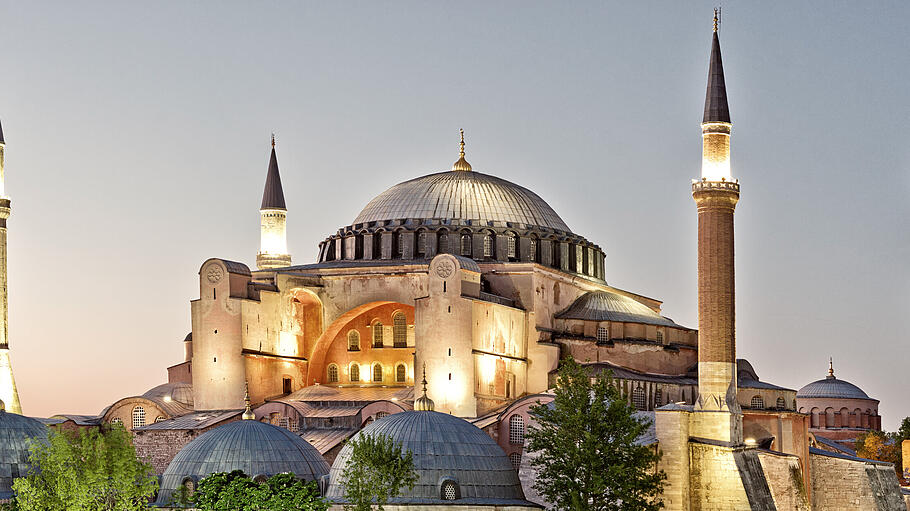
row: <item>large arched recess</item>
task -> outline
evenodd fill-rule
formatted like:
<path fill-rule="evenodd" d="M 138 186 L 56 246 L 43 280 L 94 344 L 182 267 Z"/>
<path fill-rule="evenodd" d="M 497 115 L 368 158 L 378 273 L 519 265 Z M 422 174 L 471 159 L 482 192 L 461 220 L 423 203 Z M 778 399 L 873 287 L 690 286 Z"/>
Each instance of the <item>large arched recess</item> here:
<path fill-rule="evenodd" d="M 406 361 L 409 368 L 413 370 L 413 346 L 406 348 L 384 348 L 380 351 L 372 351 L 372 333 L 367 326 L 377 319 L 390 329 L 392 325 L 391 314 L 399 311 L 405 314 L 409 325 L 414 325 L 414 306 L 390 301 L 378 301 L 364 304 L 348 311 L 335 320 L 316 341 L 308 366 L 307 385 L 325 381 L 326 357 L 336 344 L 346 346 L 348 330 L 357 329 L 360 333 L 361 351 L 355 354 L 357 358 L 373 361 L 383 361 L 385 370 L 392 371 L 395 365 L 385 360 Z M 393 336 L 388 332 L 386 342 L 387 346 L 391 346 Z M 340 383 L 349 383 L 343 376 Z"/>

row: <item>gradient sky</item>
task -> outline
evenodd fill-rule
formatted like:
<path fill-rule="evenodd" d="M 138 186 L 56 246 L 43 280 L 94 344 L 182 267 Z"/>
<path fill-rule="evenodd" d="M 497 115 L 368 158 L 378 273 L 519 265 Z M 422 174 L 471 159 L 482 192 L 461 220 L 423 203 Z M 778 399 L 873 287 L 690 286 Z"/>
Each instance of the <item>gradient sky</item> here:
<path fill-rule="evenodd" d="M 258 243 L 258 208 L 267 167 L 269 134 L 274 130 L 289 212 L 289 246 L 296 263 L 314 262 L 318 242 L 352 220 L 372 196 L 405 179 L 448 168 L 457 157 L 458 127 L 466 130 L 468 159 L 476 169 L 519 183 L 545 198 L 573 230 L 604 247 L 609 284 L 663 300 L 666 316 L 696 327 L 696 212 L 689 183 L 700 174 L 700 127 L 711 35 L 712 2 L 123 2 L 0 2 L 0 115 L 7 143 L 7 190 L 13 205 L 9 228 L 10 345 L 23 408 L 27 414 L 96 413 L 119 398 L 134 395 L 166 380 L 165 367 L 183 361 L 182 339 L 190 329 L 190 301 L 198 296 L 198 269 L 205 259 L 216 256 L 254 264 Z M 736 216 L 738 355 L 751 361 L 762 379 L 795 389 L 826 374 L 828 356 L 834 356 L 836 374 L 878 398 L 884 427 L 892 431 L 910 410 L 906 392 L 910 271 L 910 100 L 910 3 L 818 2 L 726 2 L 720 33 L 733 123 L 732 170 L 743 186 Z"/>

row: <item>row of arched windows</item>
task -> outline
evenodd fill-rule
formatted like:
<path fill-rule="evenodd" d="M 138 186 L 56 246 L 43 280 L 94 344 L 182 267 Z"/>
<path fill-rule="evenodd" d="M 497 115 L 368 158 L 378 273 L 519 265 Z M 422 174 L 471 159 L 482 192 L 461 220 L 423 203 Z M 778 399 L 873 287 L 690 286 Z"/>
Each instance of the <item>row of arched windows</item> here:
<path fill-rule="evenodd" d="M 328 365 L 327 370 L 327 383 L 340 383 L 340 373 L 339 366 L 333 363 Z M 394 379 L 396 383 L 405 383 L 407 380 L 407 368 L 404 363 L 400 363 L 395 366 Z M 383 367 L 379 362 L 372 365 L 372 380 L 367 379 L 362 381 L 383 382 Z M 360 365 L 357 363 L 352 363 L 349 369 L 349 382 L 361 382 Z"/>
<path fill-rule="evenodd" d="M 131 429 L 138 428 L 147 425 L 146 416 L 146 411 L 144 407 L 140 405 L 136 405 L 131 412 Z M 116 424 L 123 425 L 123 420 L 119 417 L 115 417 L 110 420 L 110 424 Z M 167 419 L 163 416 L 157 416 L 154 422 L 158 423 Z"/>
<path fill-rule="evenodd" d="M 763 397 L 759 395 L 756 395 L 751 398 L 750 403 L 750 407 L 753 409 L 765 409 L 765 405 Z M 777 410 L 786 410 L 786 400 L 782 397 L 777 397 L 775 405 Z"/>
<path fill-rule="evenodd" d="M 394 313 L 392 317 L 393 323 L 392 331 L 393 343 L 393 347 L 398 348 L 402 348 L 407 347 L 407 320 L 404 313 L 399 311 Z M 371 325 L 372 331 L 372 348 L 380 348 L 384 347 L 384 326 L 382 322 L 377 320 Z M 360 334 L 358 330 L 353 329 L 348 332 L 348 351 L 360 351 Z"/>

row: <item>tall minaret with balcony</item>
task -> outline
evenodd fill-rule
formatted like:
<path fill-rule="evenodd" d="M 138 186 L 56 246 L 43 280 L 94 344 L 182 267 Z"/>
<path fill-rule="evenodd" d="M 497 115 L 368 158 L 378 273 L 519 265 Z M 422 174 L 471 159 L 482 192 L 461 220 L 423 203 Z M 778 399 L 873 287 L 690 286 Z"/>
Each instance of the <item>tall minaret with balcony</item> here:
<path fill-rule="evenodd" d="M 275 138 L 273 134 L 271 142 L 272 147 L 268 171 L 260 210 L 261 224 L 261 240 L 260 249 L 257 255 L 257 265 L 259 269 L 269 269 L 289 266 L 291 262 L 291 257 L 287 249 L 286 219 L 287 211 L 278 165 L 275 146 Z"/>
<path fill-rule="evenodd" d="M 5 172 L 4 161 L 5 143 L 2 128 L 0 124 L 0 398 L 3 402 L 6 410 L 13 413 L 23 414 L 11 365 L 8 330 L 8 297 L 7 274 L 7 221 L 11 211 L 10 207 L 11 203 L 5 191 Z"/>
<path fill-rule="evenodd" d="M 697 206 L 698 216 L 698 363 L 699 393 L 695 408 L 692 436 L 738 445 L 742 444 L 742 414 L 736 400 L 737 386 L 735 336 L 734 255 L 734 211 L 740 196 L 740 185 L 730 174 L 730 140 L 732 125 L 728 107 L 721 53 L 717 29 L 718 18 L 715 11 L 714 26 L 706 99 L 702 125 L 703 141 L 702 178 L 692 183 L 692 194 Z"/>

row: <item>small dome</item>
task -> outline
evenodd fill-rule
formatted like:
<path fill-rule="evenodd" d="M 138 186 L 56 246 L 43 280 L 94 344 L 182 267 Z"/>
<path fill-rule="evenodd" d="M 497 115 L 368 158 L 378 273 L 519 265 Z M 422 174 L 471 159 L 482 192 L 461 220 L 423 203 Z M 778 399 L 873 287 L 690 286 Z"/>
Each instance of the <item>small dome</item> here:
<path fill-rule="evenodd" d="M 855 385 L 844 380 L 840 380 L 833 376 L 829 376 L 824 379 L 818 380 L 808 384 L 800 389 L 797 393 L 796 398 L 836 398 L 859 399 L 871 399 L 864 391 Z"/>
<path fill-rule="evenodd" d="M 199 480 L 213 473 L 241 470 L 249 477 L 263 476 L 268 477 L 281 473 L 291 473 L 304 480 L 316 480 L 329 472 L 329 466 L 315 448 L 293 432 L 269 424 L 251 420 L 240 420 L 217 427 L 204 433 L 181 449 L 168 466 L 162 476 L 161 487 L 156 504 L 160 506 L 169 504 L 173 493 L 189 478 L 196 485 Z"/>
<path fill-rule="evenodd" d="M 527 506 L 518 476 L 509 459 L 493 439 L 477 427 L 458 417 L 433 411 L 414 411 L 394 414 L 379 419 L 368 425 L 359 434 L 382 434 L 391 436 L 393 440 L 412 452 L 418 479 L 413 489 L 394 499 L 389 503 L 406 503 L 439 504 L 447 501 L 442 498 L 445 484 L 454 483 L 455 505 L 502 505 Z M 340 452 L 331 469 L 329 487 L 326 494 L 330 500 L 343 500 L 344 489 L 340 482 L 341 475 L 351 455 L 351 445 L 346 445 Z"/>
<path fill-rule="evenodd" d="M 47 429 L 45 425 L 37 420 L 17 414 L 4 411 L 0 411 L 0 499 L 8 499 L 13 496 L 12 485 L 13 479 L 26 475 L 29 469 L 28 458 L 28 444 L 30 440 L 39 440 L 46 441 L 47 435 Z"/>
<path fill-rule="evenodd" d="M 671 320 L 660 315 L 649 307 L 629 297 L 615 293 L 603 291 L 587 292 L 578 298 L 564 311 L 555 316 L 560 319 L 572 319 L 594 321 L 609 321 L 637 323 L 683 328 Z"/>
<path fill-rule="evenodd" d="M 152 388 L 141 396 L 153 401 L 157 401 L 162 400 L 166 402 L 173 401 L 192 407 L 193 405 L 193 398 L 192 385 L 185 383 L 165 383 Z"/>

